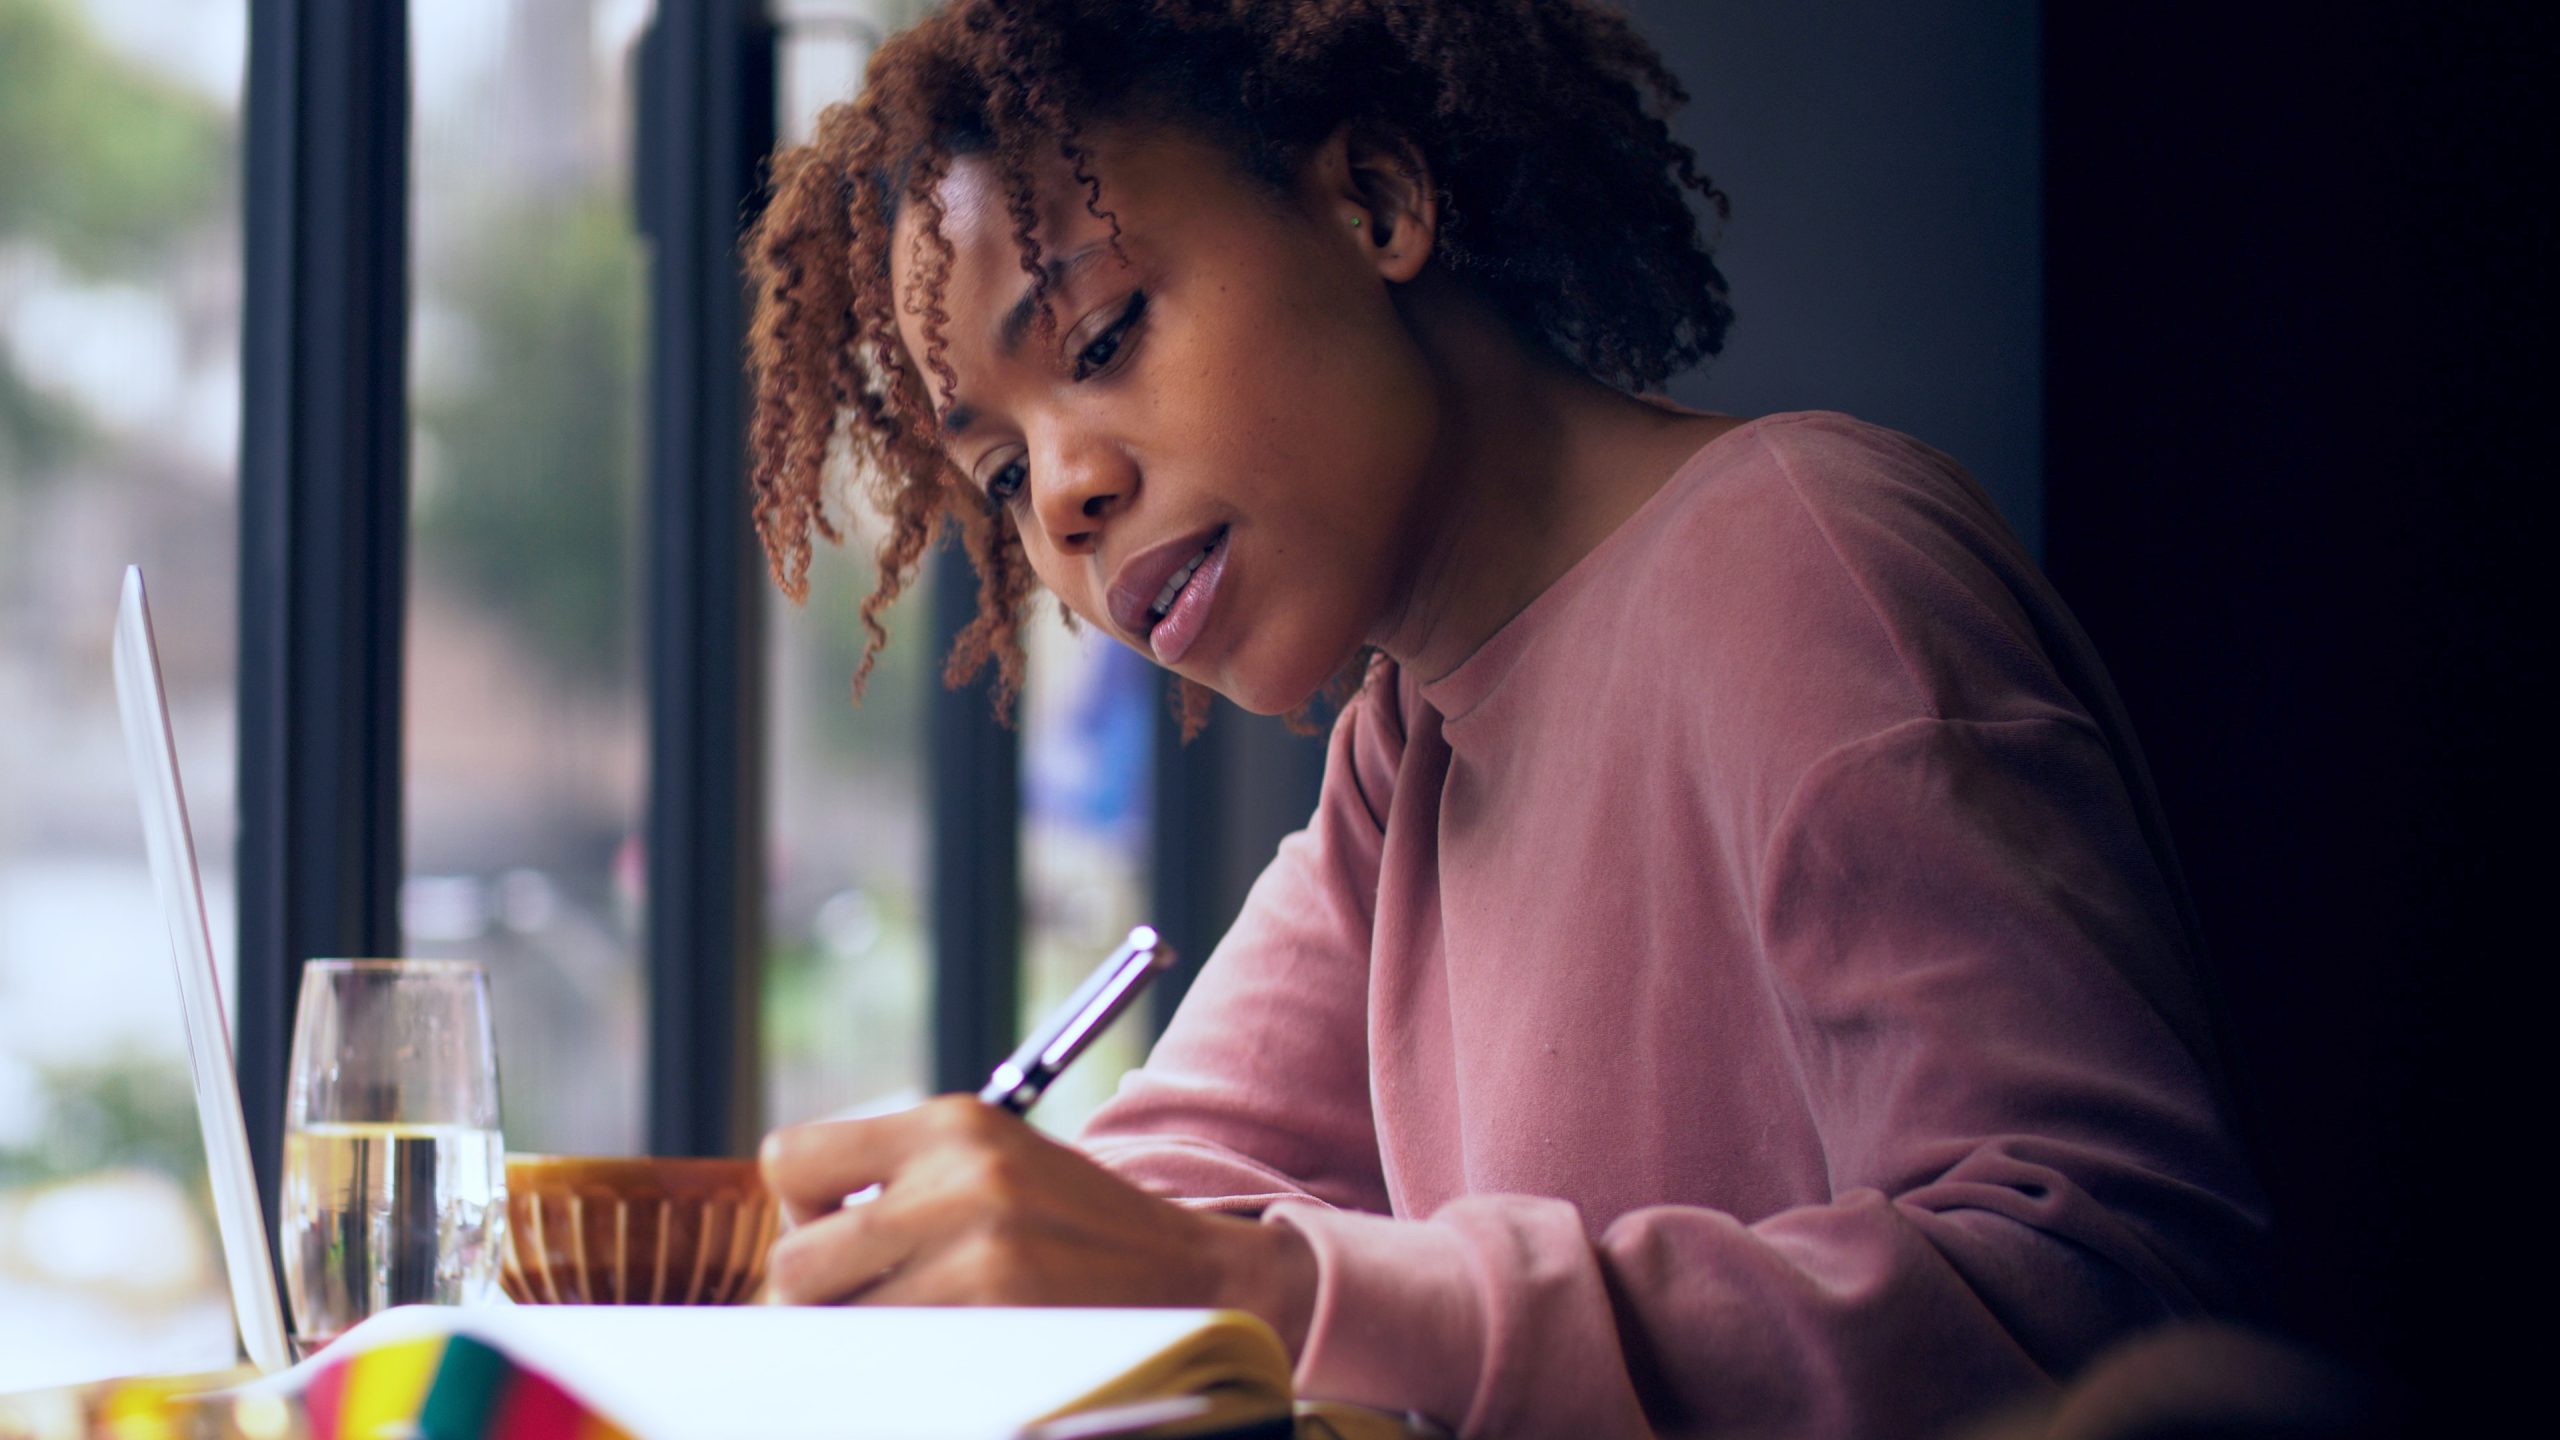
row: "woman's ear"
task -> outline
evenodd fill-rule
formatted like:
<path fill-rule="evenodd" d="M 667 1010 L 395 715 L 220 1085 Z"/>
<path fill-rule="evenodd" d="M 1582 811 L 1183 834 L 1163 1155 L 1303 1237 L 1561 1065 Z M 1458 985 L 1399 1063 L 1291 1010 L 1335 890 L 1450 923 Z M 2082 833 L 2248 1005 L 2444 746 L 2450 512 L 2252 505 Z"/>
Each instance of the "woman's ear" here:
<path fill-rule="evenodd" d="M 1402 284 L 1417 277 L 1436 247 L 1437 194 L 1421 152 L 1406 136 L 1360 124 L 1345 124 L 1328 137 L 1311 160 L 1309 178 L 1319 215 L 1328 215 L 1355 238 L 1382 278 Z"/>

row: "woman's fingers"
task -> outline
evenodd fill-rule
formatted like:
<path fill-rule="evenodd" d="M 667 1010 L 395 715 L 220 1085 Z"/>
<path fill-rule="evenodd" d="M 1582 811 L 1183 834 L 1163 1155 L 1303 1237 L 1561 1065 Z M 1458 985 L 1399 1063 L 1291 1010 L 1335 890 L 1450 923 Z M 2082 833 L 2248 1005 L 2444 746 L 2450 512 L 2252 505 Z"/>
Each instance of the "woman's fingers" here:
<path fill-rule="evenodd" d="M 790 1304 L 821 1304 L 854 1298 L 877 1284 L 908 1258 L 909 1242 L 897 1209 L 882 1203 L 835 1210 L 802 1223 L 776 1240 L 768 1256 L 768 1272 L 774 1298 Z"/>
<path fill-rule="evenodd" d="M 954 1144 L 986 1143 L 1001 1125 L 1021 1122 L 968 1096 L 953 1094 L 901 1112 L 876 1118 L 812 1123 L 778 1129 L 767 1136 L 758 1154 L 763 1177 L 795 1227 L 815 1222 L 839 1210 L 847 1196 L 887 1182 L 921 1152 Z"/>
<path fill-rule="evenodd" d="M 762 1154 L 763 1172 L 795 1223 L 771 1254 L 775 1296 L 791 1303 L 971 1304 L 1203 1304 L 1229 1291 L 1228 1269 L 1256 1262 L 1245 1243 L 1259 1228 L 1229 1221 L 1224 1231 L 1113 1176 L 1080 1153 L 1042 1137 L 1017 1118 L 965 1096 L 932 1102 L 894 1117 L 793 1127 L 770 1136 Z M 870 1203 L 847 1206 L 846 1197 L 876 1183 L 882 1188 Z"/>
<path fill-rule="evenodd" d="M 984 1304 L 1029 1304 L 1041 1302 L 1021 1287 L 1020 1277 L 1003 1266 L 989 1241 L 978 1239 L 963 1241 L 892 1271 L 850 1299 L 864 1305 L 897 1306 L 942 1306 Z"/>
<path fill-rule="evenodd" d="M 814 1126 L 768 1149 L 768 1173 L 779 1169 L 790 1191 L 795 1226 L 777 1241 L 769 1263 L 776 1297 L 793 1304 L 876 1298 L 875 1287 L 910 1263 L 945 1274 L 974 1274 L 966 1262 L 955 1271 L 951 1260 L 986 1259 L 984 1238 L 999 1229 L 1024 1192 L 1019 1162 L 1007 1156 L 1008 1140 L 1001 1127 L 1020 1122 L 968 1099 L 965 1110 L 932 1115 L 914 1111 L 881 1120 Z M 882 1156 L 896 1156 L 875 1197 L 850 1205 L 839 1187 L 871 1173 Z"/>
<path fill-rule="evenodd" d="M 773 1193 L 783 1210 L 787 1226 L 796 1227 L 809 1223 L 822 1209 L 809 1198 L 814 1192 L 821 1151 L 840 1153 L 856 1144 L 849 1133 L 858 1122 L 828 1122 L 785 1127 L 767 1133 L 758 1150 L 759 1168 L 765 1187 Z"/>
<path fill-rule="evenodd" d="M 814 1123 L 778 1129 L 767 1135 L 759 1151 L 760 1168 L 767 1188 L 773 1192 L 793 1226 L 805 1225 L 840 1208 L 845 1197 L 882 1180 L 891 1166 L 887 1158 L 895 1137 L 884 1133 L 899 1116 L 874 1119 Z"/>

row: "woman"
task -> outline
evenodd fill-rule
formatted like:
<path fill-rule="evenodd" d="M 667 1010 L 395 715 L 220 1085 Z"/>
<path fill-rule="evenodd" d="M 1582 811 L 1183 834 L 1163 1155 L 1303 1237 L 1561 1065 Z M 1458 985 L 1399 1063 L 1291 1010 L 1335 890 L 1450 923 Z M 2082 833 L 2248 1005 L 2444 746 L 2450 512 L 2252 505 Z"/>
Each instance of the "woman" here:
<path fill-rule="evenodd" d="M 950 668 L 1019 677 L 1018 628 L 1034 586 L 1182 677 L 1192 717 L 1210 689 L 1263 713 L 1290 712 L 1350 676 L 1315 816 L 1279 852 L 1154 1053 L 1071 1149 L 961 1097 L 886 1119 L 778 1131 L 764 1162 L 796 1225 L 772 1259 L 779 1293 L 807 1302 L 1226 1305 L 1263 1315 L 1297 1357 L 1302 1392 L 1426 1414 L 1467 1434 L 1922 1433 L 2064 1377 L 2112 1337 L 2231 1299 L 2261 1221 L 2214 1090 L 2181 888 L 2132 739 L 2094 654 L 1981 493 L 1945 456 L 1842 415 L 1706 416 L 1643 395 L 1721 344 L 1726 292 L 1686 201 L 1723 202 L 1658 118 L 1680 90 L 1621 17 L 1582 0 L 962 3 L 884 46 L 863 93 L 782 158 L 756 239 L 757 519 L 783 585 L 798 594 L 842 446 L 889 518 L 871 627 L 949 520 L 982 575 L 982 610 Z"/>

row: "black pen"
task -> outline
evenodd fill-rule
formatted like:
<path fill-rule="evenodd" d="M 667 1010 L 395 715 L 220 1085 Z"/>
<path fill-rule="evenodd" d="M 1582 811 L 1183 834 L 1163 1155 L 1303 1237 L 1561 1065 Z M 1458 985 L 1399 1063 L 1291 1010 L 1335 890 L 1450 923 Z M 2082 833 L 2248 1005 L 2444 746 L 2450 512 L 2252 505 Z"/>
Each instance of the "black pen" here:
<path fill-rule="evenodd" d="M 1134 927 L 1124 941 L 1055 1013 L 996 1068 L 978 1096 L 984 1102 L 1019 1116 L 1028 1110 L 1062 1071 L 1128 1006 L 1158 972 L 1170 965 L 1175 955 L 1151 926 Z"/>

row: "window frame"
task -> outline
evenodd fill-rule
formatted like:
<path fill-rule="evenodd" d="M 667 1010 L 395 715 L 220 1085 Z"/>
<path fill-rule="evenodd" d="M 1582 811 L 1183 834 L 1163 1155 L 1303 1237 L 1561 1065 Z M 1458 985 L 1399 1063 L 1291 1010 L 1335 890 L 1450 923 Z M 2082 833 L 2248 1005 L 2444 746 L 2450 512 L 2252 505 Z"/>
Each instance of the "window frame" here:
<path fill-rule="evenodd" d="M 749 1154 L 760 1132 L 760 994 L 763 900 L 764 581 L 747 503 L 745 443 L 751 401 L 741 363 L 750 307 L 737 242 L 753 217 L 774 135 L 775 34 L 757 0 L 660 0 L 639 45 L 633 185 L 648 258 L 645 623 L 648 723 L 643 930 L 647 972 L 646 1136 L 655 1154 Z"/>
<path fill-rule="evenodd" d="M 276 1213 L 292 1010 L 308 957 L 398 954 L 397 892 L 402 868 L 402 650 L 407 562 L 408 33 L 406 0 L 251 0 L 244 114 L 242 413 L 240 475 L 237 1043 L 235 1059 L 254 1167 L 269 1214 Z"/>

